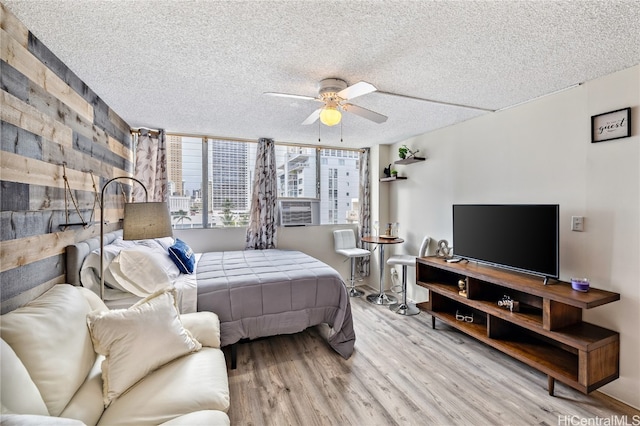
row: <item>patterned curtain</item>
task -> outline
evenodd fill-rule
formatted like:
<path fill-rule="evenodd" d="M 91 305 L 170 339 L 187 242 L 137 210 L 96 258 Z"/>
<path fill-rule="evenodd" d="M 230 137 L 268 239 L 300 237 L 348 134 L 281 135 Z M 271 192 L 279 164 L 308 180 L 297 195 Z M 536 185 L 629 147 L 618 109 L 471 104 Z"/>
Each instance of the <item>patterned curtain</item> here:
<path fill-rule="evenodd" d="M 246 235 L 246 249 L 265 249 L 276 248 L 276 222 L 277 180 L 275 150 L 274 139 L 260 138 L 258 144 L 250 212 L 249 224 Z"/>
<path fill-rule="evenodd" d="M 359 238 L 367 235 L 371 235 L 370 180 L 370 150 L 367 148 L 360 153 L 359 198 Z M 370 272 L 370 257 L 360 257 L 358 266 L 362 276 L 369 276 Z M 359 239 L 359 248 L 364 245 Z"/>
<path fill-rule="evenodd" d="M 148 192 L 148 200 L 151 202 L 166 202 L 168 194 L 167 159 L 166 156 L 166 140 L 164 130 L 160 130 L 156 135 L 145 129 L 142 129 L 136 145 L 134 177 L 143 182 Z M 133 183 L 133 196 L 135 201 L 144 201 L 144 191 L 140 185 Z"/>

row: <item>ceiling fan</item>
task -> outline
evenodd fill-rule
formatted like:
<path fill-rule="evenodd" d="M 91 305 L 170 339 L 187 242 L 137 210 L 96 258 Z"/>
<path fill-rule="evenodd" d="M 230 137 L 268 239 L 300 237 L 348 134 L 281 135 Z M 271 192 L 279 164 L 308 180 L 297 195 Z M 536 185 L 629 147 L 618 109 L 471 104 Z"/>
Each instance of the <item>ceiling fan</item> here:
<path fill-rule="evenodd" d="M 361 81 L 350 86 L 343 80 L 335 78 L 328 78 L 318 82 L 318 97 L 312 97 L 308 96 L 275 92 L 264 92 L 265 95 L 284 97 L 322 102 L 324 106 L 314 111 L 302 124 L 307 125 L 314 123 L 319 119 L 324 125 L 331 126 L 340 123 L 342 115 L 341 111 L 349 112 L 377 123 L 383 123 L 387 120 L 386 116 L 359 106 L 347 102 L 347 101 L 369 93 L 375 92 L 379 94 L 438 104 L 453 107 L 471 109 L 488 112 L 495 112 L 494 109 L 436 100 L 401 94 L 381 91 L 377 90 L 372 84 Z"/>
<path fill-rule="evenodd" d="M 319 119 L 324 124 L 328 126 L 332 126 L 340 123 L 342 115 L 341 111 L 345 111 L 359 116 L 377 123 L 384 123 L 388 118 L 381 114 L 347 102 L 353 98 L 377 91 L 376 87 L 369 83 L 361 81 L 350 86 L 343 80 L 335 78 L 329 78 L 323 80 L 318 83 L 318 97 L 272 92 L 264 92 L 265 95 L 284 97 L 322 102 L 324 105 L 315 111 L 301 123 L 307 125 L 314 123 Z"/>

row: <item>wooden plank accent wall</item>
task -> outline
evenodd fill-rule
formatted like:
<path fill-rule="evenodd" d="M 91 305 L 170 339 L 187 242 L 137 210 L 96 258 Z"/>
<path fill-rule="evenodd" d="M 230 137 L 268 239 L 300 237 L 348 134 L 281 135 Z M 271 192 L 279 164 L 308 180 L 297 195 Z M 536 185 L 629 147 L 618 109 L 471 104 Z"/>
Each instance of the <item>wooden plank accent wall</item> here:
<path fill-rule="evenodd" d="M 0 59 L 13 67 L 37 84 L 43 88 L 52 95 L 61 100 L 88 120 L 93 120 L 93 108 L 81 95 L 77 93 L 67 84 L 35 56 L 28 49 L 12 38 L 4 30 L 0 30 L 5 41 L 0 50 Z"/>
<path fill-rule="evenodd" d="M 27 29 L 4 5 L 0 3 L 0 178 L 0 297 L 2 313 L 12 310 L 39 295 L 55 284 L 65 281 L 65 246 L 99 234 L 100 207 L 95 202 L 96 193 L 106 181 L 116 176 L 131 176 L 133 171 L 130 126 Z M 105 216 L 109 222 L 107 230 L 119 229 L 123 202 L 120 185 L 110 185 L 107 191 Z M 81 222 L 70 199 L 70 193 L 76 199 L 83 219 L 96 222 L 87 227 L 77 226 L 61 228 L 60 224 L 67 223 L 65 197 L 69 198 L 68 206 L 69 222 Z M 70 189 L 65 187 L 63 162 Z M 125 192 L 130 192 L 130 185 L 124 185 Z"/>

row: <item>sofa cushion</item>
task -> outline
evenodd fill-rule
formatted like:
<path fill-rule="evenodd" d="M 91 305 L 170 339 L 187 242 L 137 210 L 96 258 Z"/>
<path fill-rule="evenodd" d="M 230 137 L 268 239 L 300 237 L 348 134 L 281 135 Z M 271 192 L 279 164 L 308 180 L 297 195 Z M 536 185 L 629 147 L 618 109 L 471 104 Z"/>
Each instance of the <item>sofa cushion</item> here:
<path fill-rule="evenodd" d="M 95 425 L 100 418 L 104 410 L 102 387 L 101 368 L 101 364 L 105 357 L 100 355 L 84 382 L 61 414 L 61 417 L 77 419 L 88 425 Z M 92 293 L 90 290 L 86 290 Z"/>
<path fill-rule="evenodd" d="M 207 311 L 202 311 L 200 312 L 181 314 L 180 318 L 184 326 L 192 335 L 196 339 L 204 346 L 215 348 L 220 348 L 220 325 L 218 316 L 215 313 Z"/>
<path fill-rule="evenodd" d="M 66 284 L 56 285 L 39 297 L 24 306 L 2 316 L 0 327 L 2 339 L 10 345 L 25 366 L 31 378 L 37 387 L 46 405 L 50 415 L 58 417 L 85 379 L 96 359 L 86 323 L 86 316 L 92 308 L 85 297 L 73 286 Z"/>
<path fill-rule="evenodd" d="M 84 287 L 76 286 L 77 291 L 81 293 L 85 297 L 91 308 L 91 311 L 99 310 L 100 311 L 105 311 L 109 310 L 109 309 L 104 302 L 97 294 L 90 290 Z"/>
<path fill-rule="evenodd" d="M 221 411 L 207 410 L 203 410 L 184 415 L 169 421 L 161 424 L 160 426 L 230 426 L 230 420 L 226 413 Z"/>
<path fill-rule="evenodd" d="M 31 415 L 3 414 L 1 420 L 2 426 L 87 426 L 82 422 L 78 420 L 63 418 L 39 415 Z"/>
<path fill-rule="evenodd" d="M 139 426 L 157 425 L 189 413 L 202 410 L 217 410 L 226 412 L 229 407 L 229 391 L 226 364 L 223 352 L 219 349 L 203 347 L 200 351 L 177 359 L 156 370 L 130 388 L 125 395 L 113 401 L 100 419 L 99 425 L 112 426 L 134 425 Z"/>
<path fill-rule="evenodd" d="M 174 359 L 201 349 L 201 344 L 183 327 L 175 301 L 176 291 L 173 287 L 155 293 L 127 309 L 93 312 L 86 316 L 95 350 L 106 357 L 102 364 L 103 395 L 105 407 L 129 388 L 152 371 Z"/>
<path fill-rule="evenodd" d="M 1 364 L 0 373 L 1 380 L 0 383 L 1 387 L 0 392 L 2 406 L 13 413 L 43 415 L 48 415 L 48 410 L 35 384 L 31 379 L 28 372 L 13 350 L 4 340 L 0 340 L 0 360 Z"/>

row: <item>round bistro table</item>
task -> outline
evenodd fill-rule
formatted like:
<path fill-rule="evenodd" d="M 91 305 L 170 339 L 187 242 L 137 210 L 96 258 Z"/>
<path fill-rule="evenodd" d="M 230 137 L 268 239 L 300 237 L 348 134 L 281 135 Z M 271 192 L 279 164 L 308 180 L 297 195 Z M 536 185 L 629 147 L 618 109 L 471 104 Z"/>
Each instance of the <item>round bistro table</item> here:
<path fill-rule="evenodd" d="M 377 244 L 379 248 L 380 273 L 379 294 L 372 294 L 367 296 L 367 300 L 373 304 L 382 305 L 389 305 L 397 302 L 397 298 L 393 296 L 385 294 L 383 285 L 384 279 L 384 270 L 385 266 L 384 255 L 384 249 L 387 244 L 396 244 L 403 243 L 404 240 L 396 237 L 392 238 L 388 238 L 376 236 L 362 236 L 361 241 L 372 244 Z"/>

